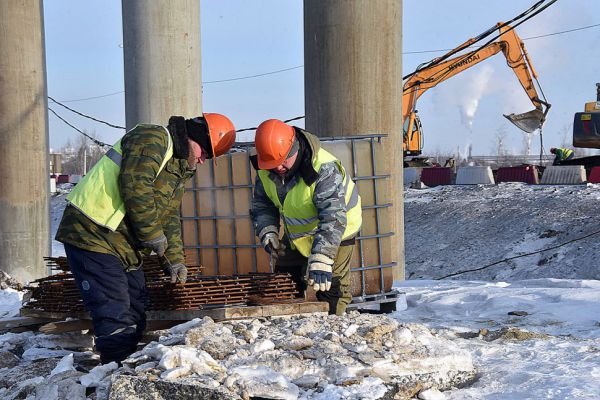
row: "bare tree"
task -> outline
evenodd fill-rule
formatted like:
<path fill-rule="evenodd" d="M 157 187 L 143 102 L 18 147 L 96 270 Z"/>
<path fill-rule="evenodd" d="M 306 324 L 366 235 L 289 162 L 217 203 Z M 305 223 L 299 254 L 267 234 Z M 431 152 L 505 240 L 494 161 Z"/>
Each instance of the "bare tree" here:
<path fill-rule="evenodd" d="M 493 145 L 491 150 L 491 154 L 496 154 L 498 158 L 500 158 L 507 156 L 506 143 L 507 129 L 505 125 L 500 125 L 496 130 L 493 140 Z"/>
<path fill-rule="evenodd" d="M 104 149 L 85 136 L 82 135 L 77 138 L 75 146 L 71 144 L 70 139 L 60 151 L 64 154 L 62 167 L 63 173 L 68 174 L 85 175 L 91 168 L 105 153 Z M 86 132 L 88 135 L 97 140 L 99 139 L 98 135 L 94 132 L 90 133 Z"/>
<path fill-rule="evenodd" d="M 563 126 L 559 132 L 561 138 L 560 147 L 567 148 L 572 147 L 572 125 L 573 124 L 569 123 Z"/>

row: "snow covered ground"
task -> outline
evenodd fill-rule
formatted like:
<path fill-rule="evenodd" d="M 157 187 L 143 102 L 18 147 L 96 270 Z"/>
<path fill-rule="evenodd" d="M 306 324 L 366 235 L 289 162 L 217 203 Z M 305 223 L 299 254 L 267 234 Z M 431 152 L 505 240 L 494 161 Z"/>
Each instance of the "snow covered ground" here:
<path fill-rule="evenodd" d="M 494 186 L 449 186 L 419 190 L 407 188 L 405 195 L 406 281 L 395 283 L 395 287 L 407 293 L 408 309 L 392 315 L 402 323 L 419 323 L 470 353 L 479 372 L 478 380 L 469 387 L 445 392 L 436 398 L 457 399 L 600 399 L 600 270 L 596 261 L 600 252 L 596 231 L 600 230 L 595 218 L 600 198 L 600 185 L 560 186 L 531 186 L 513 183 Z M 17 291 L 0 291 L 0 315 L 12 315 L 19 298 Z M 55 232 L 64 203 L 64 194 L 52 199 L 52 225 Z M 464 273 L 450 279 L 438 279 L 458 272 L 483 267 L 480 271 Z M 62 246 L 58 244 L 53 248 L 54 256 L 62 255 Z M 376 398 L 365 385 L 364 398 Z M 328 398 L 346 398 L 331 391 Z M 536 253 L 524 257 L 514 258 L 527 253 Z"/>
<path fill-rule="evenodd" d="M 480 373 L 479 380 L 472 387 L 445 392 L 447 399 L 547 399 L 600 398 L 600 281 L 599 254 L 597 213 L 600 197 L 600 185 L 560 186 L 534 186 L 512 183 L 493 186 L 448 186 L 420 190 L 408 189 L 405 194 L 406 275 L 411 279 L 394 285 L 407 293 L 408 309 L 395 315 L 400 321 L 422 323 L 471 352 Z M 453 280 L 435 280 L 456 272 L 483 267 L 504 259 L 545 249 L 555 247 L 550 250 L 500 263 L 485 269 L 456 276 Z"/>
<path fill-rule="evenodd" d="M 51 236 L 52 244 L 52 256 L 54 257 L 65 256 L 64 248 L 62 244 L 54 239 L 57 230 L 62 217 L 63 212 L 66 205 L 66 197 L 70 190 L 73 184 L 61 184 L 57 186 L 57 193 L 53 194 L 51 198 L 50 209 Z"/>

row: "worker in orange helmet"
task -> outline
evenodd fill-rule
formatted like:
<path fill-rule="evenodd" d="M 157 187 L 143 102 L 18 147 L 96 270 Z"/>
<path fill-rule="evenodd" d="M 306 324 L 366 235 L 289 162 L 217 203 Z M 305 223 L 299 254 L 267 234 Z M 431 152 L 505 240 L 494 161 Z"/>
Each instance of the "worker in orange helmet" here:
<path fill-rule="evenodd" d="M 350 291 L 350 264 L 356 239 L 362 222 L 361 203 L 357 188 L 339 160 L 321 147 L 319 138 L 297 127 L 291 126 L 277 119 L 271 119 L 261 123 L 257 129 L 255 139 L 256 153 L 255 166 L 258 170 L 252 203 L 252 218 L 258 238 L 275 262 L 275 271 L 280 272 L 289 272 L 295 280 L 314 289 L 318 300 L 329 302 L 329 314 L 342 315 L 352 299 Z M 283 221 L 284 235 L 280 237 L 280 221 Z"/>
<path fill-rule="evenodd" d="M 186 283 L 187 273 L 184 258 L 179 211 L 185 184 L 194 174 L 199 164 L 226 153 L 234 143 L 236 135 L 234 125 L 222 114 L 206 113 L 195 118 L 171 117 L 167 126 L 139 124 L 125 134 L 96 164 L 71 192 L 55 239 L 64 244 L 69 265 L 85 306 L 92 318 L 97 350 L 103 363 L 120 362 L 135 350 L 146 326 L 145 305 L 147 298 L 144 273 L 141 269 L 143 256 L 157 253 L 161 265 L 172 283 Z"/>

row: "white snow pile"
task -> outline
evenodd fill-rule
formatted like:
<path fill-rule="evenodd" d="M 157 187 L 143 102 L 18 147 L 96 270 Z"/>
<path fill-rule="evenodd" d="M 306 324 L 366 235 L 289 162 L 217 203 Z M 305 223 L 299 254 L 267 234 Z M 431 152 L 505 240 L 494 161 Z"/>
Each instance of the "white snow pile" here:
<path fill-rule="evenodd" d="M 19 291 L 11 288 L 6 288 L 0 291 L 0 318 L 4 318 L 11 317 L 18 315 L 21 307 L 21 304 L 24 293 L 23 291 Z"/>
<path fill-rule="evenodd" d="M 301 316 L 263 320 L 256 319 L 216 323 L 208 317 L 193 322 L 191 330 L 183 331 L 176 327 L 158 341 L 152 343 L 123 362 L 134 374 L 150 383 L 157 379 L 175 382 L 184 385 L 202 386 L 236 398 L 309 399 L 374 399 L 403 390 L 413 390 L 414 394 L 427 389 L 446 389 L 469 382 L 474 378 L 475 372 L 470 354 L 445 339 L 433 336 L 427 329 L 415 324 L 403 324 L 386 316 L 352 312 L 343 317 L 321 315 Z M 131 390 L 132 379 L 113 376 L 112 393 L 126 393 Z M 151 383 L 146 390 L 161 390 Z"/>
<path fill-rule="evenodd" d="M 462 274 L 453 279 L 478 280 L 513 280 L 539 278 L 585 279 L 600 279 L 600 269 L 592 262 L 600 253 L 600 227 L 595 218 L 600 202 L 600 184 L 576 185 L 529 185 L 521 183 L 502 183 L 498 185 L 465 185 L 443 186 L 421 190 L 409 189 L 405 190 L 405 235 L 406 279 L 435 279 L 464 270 L 480 268 L 498 261 L 568 243 L 564 246 L 500 263 L 482 270 Z M 575 240 L 588 235 L 593 235 L 580 240 Z"/>
<path fill-rule="evenodd" d="M 600 199 L 600 185 L 535 186 L 517 183 L 493 186 L 449 186 L 416 190 L 410 189 L 405 192 L 405 229 L 406 275 L 413 279 L 396 283 L 395 287 L 407 294 L 408 309 L 394 315 L 399 321 L 423 324 L 472 354 L 479 372 L 478 380 L 467 388 L 443 392 L 447 399 L 535 399 L 600 398 L 600 362 L 600 271 L 597 261 L 600 250 L 600 227 L 595 222 Z M 470 269 L 481 269 L 443 280 L 414 280 L 415 278 L 434 279 Z M 490 265 L 498 261 L 529 253 L 533 254 Z"/>
<path fill-rule="evenodd" d="M 30 332 L 6 333 L 0 336 L 0 398 L 8 400 L 17 399 L 41 400 L 58 399 L 86 399 L 86 387 L 80 382 L 88 375 L 81 371 L 98 364 L 98 357 L 92 353 L 92 336 L 79 333 L 66 333 L 54 335 L 38 334 Z"/>
<path fill-rule="evenodd" d="M 208 317 L 194 320 L 171 329 L 123 362 L 122 368 L 115 363 L 98 365 L 97 357 L 90 352 L 91 336 L 78 333 L 45 335 L 29 332 L 0 334 L 0 399 L 98 399 L 170 398 L 191 399 L 204 397 L 230 399 L 264 398 L 279 399 L 378 399 L 402 393 L 413 395 L 421 393 L 425 396 L 472 382 L 476 373 L 470 354 L 447 339 L 432 335 L 428 329 L 416 324 L 404 324 L 386 316 L 352 312 L 345 317 L 314 315 L 233 321 L 217 323 Z"/>
<path fill-rule="evenodd" d="M 71 184 L 61 184 L 61 190 L 54 195 L 50 199 L 51 238 L 52 242 L 52 257 L 65 256 L 64 245 L 54 239 L 65 208 L 67 204 L 66 197 L 73 185 Z"/>

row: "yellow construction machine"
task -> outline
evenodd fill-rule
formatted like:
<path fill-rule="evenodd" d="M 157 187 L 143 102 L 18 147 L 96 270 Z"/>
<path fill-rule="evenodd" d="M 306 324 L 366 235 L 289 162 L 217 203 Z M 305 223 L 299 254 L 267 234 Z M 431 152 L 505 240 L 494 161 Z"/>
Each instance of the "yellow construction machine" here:
<path fill-rule="evenodd" d="M 595 102 L 589 102 L 585 104 L 584 112 L 575 113 L 573 125 L 573 146 L 583 148 L 600 148 L 600 83 L 596 83 L 597 93 L 597 98 Z"/>
<path fill-rule="evenodd" d="M 423 146 L 423 137 L 422 126 L 417 114 L 417 99 L 429 89 L 450 78 L 476 65 L 490 57 L 501 52 L 505 56 L 508 66 L 513 70 L 526 93 L 536 109 L 525 113 L 505 115 L 511 122 L 524 131 L 530 133 L 541 127 L 545 119 L 550 106 L 540 89 L 543 99 L 539 96 L 534 83 L 534 78 L 537 83 L 537 74 L 534 70 L 523 42 L 512 27 L 504 23 L 499 23 L 475 38 L 470 39 L 444 55 L 420 66 L 416 71 L 406 77 L 403 84 L 402 113 L 404 127 L 403 148 L 404 156 L 412 156 L 421 154 Z M 500 31 L 498 36 L 473 50 L 469 51 L 475 44 L 496 31 Z"/>

